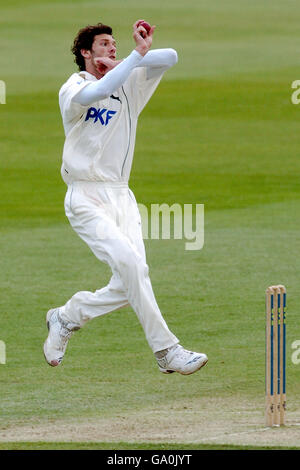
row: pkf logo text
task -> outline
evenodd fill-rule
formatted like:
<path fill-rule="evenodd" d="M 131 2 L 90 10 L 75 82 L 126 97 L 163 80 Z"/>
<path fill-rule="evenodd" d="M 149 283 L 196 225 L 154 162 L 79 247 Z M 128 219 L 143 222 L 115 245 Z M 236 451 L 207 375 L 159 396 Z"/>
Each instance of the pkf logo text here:
<path fill-rule="evenodd" d="M 88 109 L 85 121 L 88 121 L 89 119 L 93 119 L 95 124 L 97 121 L 106 127 L 110 120 L 116 112 L 116 111 L 109 110 L 105 108 L 101 108 L 97 109 L 93 107 L 92 107 Z"/>

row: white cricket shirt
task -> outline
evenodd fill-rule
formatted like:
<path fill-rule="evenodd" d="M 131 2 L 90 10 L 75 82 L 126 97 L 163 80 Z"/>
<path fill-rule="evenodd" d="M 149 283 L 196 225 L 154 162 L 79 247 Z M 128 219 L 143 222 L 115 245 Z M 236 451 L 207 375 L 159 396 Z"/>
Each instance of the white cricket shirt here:
<path fill-rule="evenodd" d="M 59 103 L 66 137 L 63 152 L 63 160 L 61 170 L 62 177 L 66 184 L 79 180 L 96 181 L 111 181 L 128 182 L 132 164 L 135 143 L 137 120 L 140 113 L 154 92 L 160 81 L 165 70 L 151 78 L 147 78 L 147 67 L 135 67 L 121 87 L 114 91 L 109 97 L 86 106 L 80 104 L 72 99 L 91 81 L 97 81 L 96 77 L 85 71 L 73 74 L 61 88 L 59 92 Z"/>

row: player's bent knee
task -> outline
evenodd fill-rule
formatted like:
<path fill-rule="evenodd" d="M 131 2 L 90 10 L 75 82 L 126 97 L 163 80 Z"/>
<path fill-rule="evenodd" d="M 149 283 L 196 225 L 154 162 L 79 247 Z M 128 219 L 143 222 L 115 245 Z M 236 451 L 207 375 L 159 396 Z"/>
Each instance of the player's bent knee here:
<path fill-rule="evenodd" d="M 133 250 L 123 250 L 117 261 L 118 267 L 121 272 L 124 270 L 128 271 L 133 272 L 133 271 L 138 272 L 139 276 L 144 277 L 148 275 L 149 270 L 148 266 L 140 255 Z"/>

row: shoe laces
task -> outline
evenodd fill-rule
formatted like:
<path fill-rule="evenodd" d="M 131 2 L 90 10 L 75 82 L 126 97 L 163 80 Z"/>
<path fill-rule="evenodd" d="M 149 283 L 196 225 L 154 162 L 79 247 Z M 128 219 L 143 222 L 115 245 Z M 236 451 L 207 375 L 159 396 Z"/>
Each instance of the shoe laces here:
<path fill-rule="evenodd" d="M 181 345 L 178 345 L 173 354 L 173 356 L 168 360 L 172 361 L 173 359 L 177 360 L 182 361 L 185 363 L 187 363 L 191 360 L 191 356 L 193 356 L 197 354 L 197 353 L 194 352 L 189 350 L 184 349 Z"/>
<path fill-rule="evenodd" d="M 59 333 L 60 340 L 59 343 L 59 350 L 64 351 L 66 345 L 73 333 L 72 331 L 64 327 L 61 327 Z"/>
<path fill-rule="evenodd" d="M 178 345 L 175 352 L 175 356 L 182 358 L 183 358 L 187 355 L 192 355 L 195 353 L 192 351 L 190 351 L 183 348 L 182 346 Z"/>
<path fill-rule="evenodd" d="M 73 332 L 67 325 L 68 325 L 60 316 L 58 312 L 57 317 L 57 319 L 60 325 L 59 335 L 60 337 L 60 347 L 59 349 L 63 351 L 65 347 L 66 344 L 70 338 L 72 336 Z"/>

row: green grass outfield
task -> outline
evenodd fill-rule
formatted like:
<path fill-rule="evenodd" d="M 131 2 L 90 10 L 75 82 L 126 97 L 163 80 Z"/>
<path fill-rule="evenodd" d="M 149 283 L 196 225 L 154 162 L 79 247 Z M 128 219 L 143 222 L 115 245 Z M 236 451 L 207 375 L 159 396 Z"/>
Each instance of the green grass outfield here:
<path fill-rule="evenodd" d="M 293 341 L 300 340 L 299 300 L 300 296 L 300 173 L 299 142 L 300 107 L 291 103 L 291 83 L 300 77 L 300 7 L 296 1 L 195 0 L 151 1 L 52 1 L 14 0 L 1 7 L 0 38 L 2 49 L 0 79 L 7 83 L 6 105 L 0 104 L 0 159 L 1 163 L 0 204 L 1 209 L 0 236 L 1 257 L 0 338 L 6 345 L 7 364 L 0 365 L 0 439 L 5 441 L 5 431 L 38 425 L 100 419 L 116 420 L 131 416 L 155 413 L 177 406 L 199 420 L 199 444 L 188 443 L 188 426 L 177 442 L 185 448 L 205 445 L 206 427 L 202 419 L 203 403 L 214 399 L 221 404 L 218 417 L 229 426 L 244 418 L 240 403 L 249 403 L 258 427 L 264 424 L 264 290 L 273 283 L 284 283 L 288 291 L 287 374 L 288 416 L 291 421 L 300 421 L 299 394 L 300 366 L 291 361 Z M 72 230 L 64 214 L 63 201 L 66 188 L 60 177 L 63 132 L 57 99 L 58 89 L 75 69 L 70 51 L 72 40 L 80 26 L 100 20 L 113 26 L 121 58 L 133 49 L 130 26 L 137 18 L 145 18 L 157 25 L 153 47 L 173 47 L 178 51 L 179 63 L 167 73 L 139 120 L 135 157 L 130 184 L 139 203 L 201 203 L 205 205 L 205 244 L 201 251 L 186 251 L 182 240 L 145 240 L 154 291 L 167 323 L 185 347 L 206 352 L 210 362 L 200 373 L 189 377 L 160 375 L 133 311 L 129 308 L 90 322 L 71 339 L 63 365 L 56 369 L 49 368 L 43 358 L 42 345 L 46 335 L 45 314 L 49 307 L 62 305 L 78 290 L 95 290 L 106 284 L 110 276 L 109 269 L 100 263 Z M 107 443 L 43 443 L 43 435 L 36 444 L 0 443 L 0 448 L 62 448 L 107 448 Z M 135 443 L 126 443 L 125 435 L 112 445 L 122 448 L 154 448 L 137 435 Z M 170 435 L 177 422 L 170 411 Z M 209 445 L 226 445 L 222 436 Z M 237 415 L 226 413 L 228 407 L 237 410 Z M 177 446 L 159 441 L 157 445 Z"/>
<path fill-rule="evenodd" d="M 151 450 L 160 451 L 169 450 L 212 451 L 237 450 L 262 450 L 266 451 L 275 449 L 274 447 L 252 446 L 217 445 L 207 445 L 178 444 L 167 443 L 163 444 L 158 444 L 140 443 L 136 444 L 120 443 L 90 443 L 84 442 L 82 443 L 76 443 L 76 450 Z M 74 450 L 74 443 L 62 442 L 50 442 L 31 442 L 27 443 L 19 442 L 14 443 L 0 443 L 0 450 Z M 276 447 L 276 450 L 298 450 L 298 448 L 288 447 L 289 448 L 281 447 Z"/>

